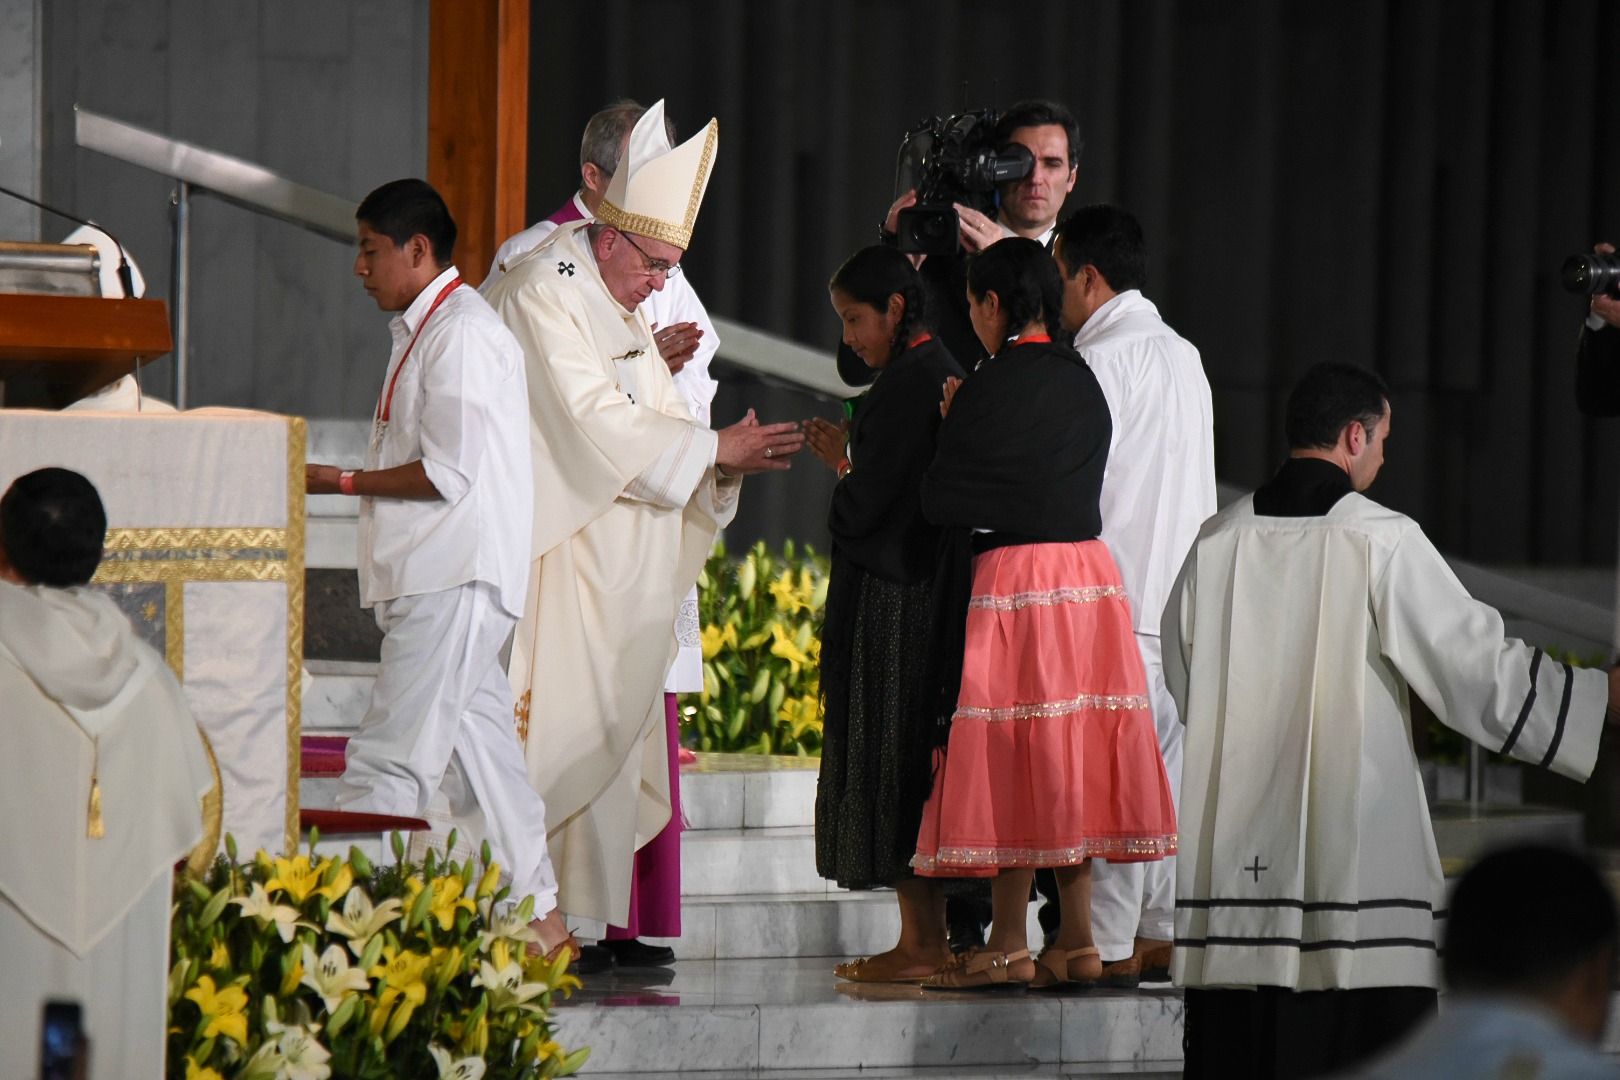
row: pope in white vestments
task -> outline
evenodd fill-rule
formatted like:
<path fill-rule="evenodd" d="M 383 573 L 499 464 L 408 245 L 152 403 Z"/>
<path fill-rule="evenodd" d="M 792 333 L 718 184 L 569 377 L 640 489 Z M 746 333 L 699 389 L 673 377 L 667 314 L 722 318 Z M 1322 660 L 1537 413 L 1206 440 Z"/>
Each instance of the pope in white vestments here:
<path fill-rule="evenodd" d="M 547 803 L 550 850 L 559 880 L 559 907 L 570 915 L 620 925 L 628 915 L 633 854 L 670 820 L 669 775 L 660 692 L 676 650 L 674 624 L 681 600 L 696 579 L 715 534 L 735 513 L 740 473 L 786 465 L 776 460 L 803 445 L 793 425 L 758 425 L 750 419 L 716 433 L 699 424 L 677 392 L 639 305 L 667 279 L 667 269 L 685 252 L 717 148 L 716 122 L 676 149 L 668 146 L 660 101 L 638 122 L 595 221 L 560 226 L 491 288 L 487 297 L 523 345 L 527 364 L 535 479 L 533 569 L 509 667 L 531 779 Z"/>
<path fill-rule="evenodd" d="M 83 586 L 95 571 L 106 523 L 99 498 L 87 479 L 66 470 L 47 469 L 19 478 L 0 506 L 0 695 L 9 768 L 0 787 L 0 810 L 8 824 L 0 833 L 0 963 L 8 983 L 0 1013 L 0 1057 L 16 1077 L 39 1075 L 42 1005 L 51 1000 L 78 1002 L 100 1076 L 160 1076 L 164 1065 L 170 905 L 174 866 L 205 833 L 200 800 L 214 785 L 207 750 L 178 682 L 155 650 L 137 637 L 124 613 L 102 593 Z M 76 548 L 84 553 L 77 571 L 63 578 L 54 572 Z M 62 533 L 74 524 L 84 525 L 77 540 Z"/>
<path fill-rule="evenodd" d="M 1273 480 L 1208 520 L 1197 537 L 1163 615 L 1165 674 L 1186 729 L 1172 976 L 1187 992 L 1188 1077 L 1218 1061 L 1238 1075 L 1270 1075 L 1239 1056 L 1257 1031 L 1293 1029 L 1288 1054 L 1315 1055 L 1331 1036 L 1302 1010 L 1327 1005 L 1323 1022 L 1362 1005 L 1388 1016 L 1376 994 L 1434 1000 L 1446 889 L 1410 734 L 1409 694 L 1417 694 L 1443 723 L 1487 747 L 1583 780 L 1594 766 L 1613 683 L 1602 671 L 1576 669 L 1506 635 L 1499 613 L 1470 596 L 1414 521 L 1361 495 L 1379 469 L 1391 415 L 1381 379 L 1347 365 L 1324 364 L 1308 371 L 1288 403 L 1291 457 Z M 1312 1061 L 1321 1073 L 1343 1068 L 1405 1030 L 1360 1018 L 1362 1035 L 1343 1046 L 1344 1056 Z M 1321 421 L 1358 395 L 1366 399 L 1364 412 Z"/>

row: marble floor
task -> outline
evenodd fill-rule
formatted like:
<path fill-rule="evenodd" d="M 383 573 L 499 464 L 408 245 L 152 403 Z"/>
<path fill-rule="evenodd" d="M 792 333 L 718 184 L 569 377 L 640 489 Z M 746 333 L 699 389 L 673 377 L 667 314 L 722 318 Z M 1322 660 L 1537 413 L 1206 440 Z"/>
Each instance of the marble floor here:
<path fill-rule="evenodd" d="M 1067 1076 L 1121 1071 L 1160 1076 L 1180 1073 L 1181 996 L 1171 989 L 1065 995 L 937 993 L 910 986 L 844 983 L 834 978 L 827 958 L 681 961 L 668 969 L 647 969 L 587 977 L 585 988 L 557 1009 L 558 1042 L 593 1047 L 587 1075 L 654 1072 L 763 1076 L 774 1070 L 793 1070 L 796 1077 L 843 1075 L 841 1070 L 901 1070 L 893 1076 Z"/>

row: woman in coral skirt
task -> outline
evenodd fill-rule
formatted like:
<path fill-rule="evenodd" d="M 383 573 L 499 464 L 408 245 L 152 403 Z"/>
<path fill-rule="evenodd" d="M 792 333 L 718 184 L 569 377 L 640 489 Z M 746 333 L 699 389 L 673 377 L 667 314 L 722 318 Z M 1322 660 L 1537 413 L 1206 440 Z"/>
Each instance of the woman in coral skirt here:
<path fill-rule="evenodd" d="M 968 290 L 972 323 L 990 355 L 962 384 L 947 383 L 937 454 L 921 488 L 924 514 L 946 529 L 936 615 L 939 657 L 961 657 L 961 669 L 939 671 L 945 749 L 926 808 L 913 867 L 931 877 L 993 877 L 993 919 L 988 945 L 963 956 L 924 985 L 940 989 L 1051 988 L 1096 982 L 1102 967 L 1090 930 L 1090 858 L 1144 862 L 1175 854 L 1174 809 L 1149 709 L 1145 677 L 1120 576 L 1100 534 L 1099 497 L 1112 428 L 1105 398 L 1086 364 L 1070 347 L 1056 342 L 1062 285 L 1052 258 L 1031 239 L 1008 238 L 983 251 L 968 267 Z M 1034 870 L 1054 868 L 1062 920 L 1056 942 L 1035 961 L 1027 948 L 1026 913 Z"/>

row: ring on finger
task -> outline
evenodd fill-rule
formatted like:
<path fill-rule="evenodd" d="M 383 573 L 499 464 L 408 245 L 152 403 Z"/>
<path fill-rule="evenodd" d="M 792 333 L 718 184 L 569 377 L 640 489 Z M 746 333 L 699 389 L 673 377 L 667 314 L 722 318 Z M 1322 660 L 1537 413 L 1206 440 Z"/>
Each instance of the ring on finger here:
<path fill-rule="evenodd" d="M 766 447 L 763 455 L 767 458 L 772 458 L 774 453 L 773 448 L 771 447 Z"/>

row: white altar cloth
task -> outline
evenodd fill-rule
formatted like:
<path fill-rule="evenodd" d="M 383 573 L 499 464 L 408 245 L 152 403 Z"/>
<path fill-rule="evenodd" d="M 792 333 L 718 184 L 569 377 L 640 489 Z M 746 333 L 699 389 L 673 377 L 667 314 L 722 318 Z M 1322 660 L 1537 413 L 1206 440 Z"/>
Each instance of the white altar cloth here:
<path fill-rule="evenodd" d="M 272 853 L 294 849 L 298 840 L 298 787 L 304 591 L 304 421 L 299 418 L 235 409 L 200 409 L 176 414 L 147 414 L 0 410 L 0 493 L 19 475 L 50 465 L 73 469 L 90 478 L 100 492 L 109 517 L 105 556 L 94 580 L 129 614 L 136 628 L 168 660 L 216 754 L 223 779 L 223 830 L 234 835 L 244 856 L 261 847 Z"/>

